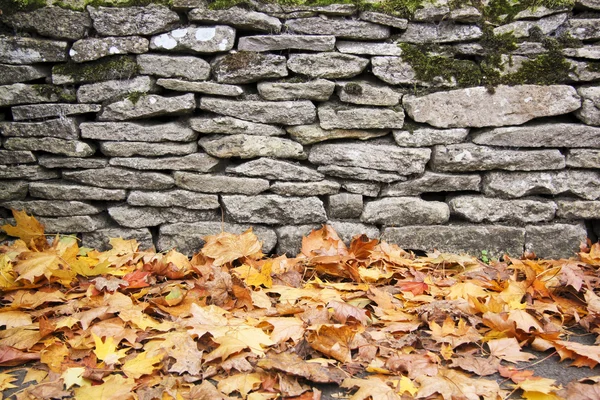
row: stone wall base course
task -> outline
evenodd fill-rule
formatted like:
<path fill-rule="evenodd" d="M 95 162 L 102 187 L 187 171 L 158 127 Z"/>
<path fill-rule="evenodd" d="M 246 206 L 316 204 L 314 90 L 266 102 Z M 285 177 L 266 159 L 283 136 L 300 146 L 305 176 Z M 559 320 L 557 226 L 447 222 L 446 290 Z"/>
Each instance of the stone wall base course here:
<path fill-rule="evenodd" d="M 64 181 L 50 181 L 48 182 L 31 182 L 29 185 L 29 192 L 32 197 L 53 200 L 92 200 L 115 201 L 121 201 L 126 199 L 128 193 L 124 190 L 118 189 L 108 189 L 90 186 L 79 185 Z"/>
<path fill-rule="evenodd" d="M 579 244 L 587 239 L 587 233 L 584 224 L 571 225 L 567 224 L 551 224 L 553 225 L 529 226 L 526 227 L 525 244 L 525 250 L 534 252 L 539 257 L 556 259 L 574 257 L 579 251 Z"/>
<path fill-rule="evenodd" d="M 60 200 L 28 200 L 26 201 L 10 201 L 2 203 L 2 206 L 9 209 L 20 210 L 24 210 L 29 213 L 37 216 L 50 217 L 64 217 L 86 215 L 93 215 L 102 212 L 105 208 L 104 206 L 96 205 L 80 201 Z M 77 230 L 73 230 L 72 232 L 77 232 Z"/>
<path fill-rule="evenodd" d="M 141 228 L 153 226 L 158 226 L 165 223 L 186 222 L 193 222 L 206 220 L 211 221 L 216 221 L 220 219 L 221 213 L 214 210 L 193 210 L 177 207 L 134 207 L 126 205 L 118 205 L 120 206 L 109 207 L 108 212 L 111 218 L 121 226 L 129 228 Z"/>
<path fill-rule="evenodd" d="M 59 103 L 55 104 L 39 104 L 15 106 L 10 109 L 14 120 L 19 121 L 55 117 L 61 117 L 92 113 L 98 113 L 101 109 L 101 105 L 97 104 L 78 104 Z"/>
<path fill-rule="evenodd" d="M 28 183 L 24 181 L 10 180 L 1 182 L 0 183 L 0 200 L 21 200 L 25 198 L 27 194 L 28 190 Z"/>
<path fill-rule="evenodd" d="M 102 213 L 98 215 L 72 216 L 63 216 L 55 218 L 45 217 L 39 217 L 38 219 L 40 223 L 44 225 L 46 233 L 59 233 L 64 234 L 82 232 L 92 232 L 107 227 L 110 223 L 108 217 Z"/>
<path fill-rule="evenodd" d="M 118 228 L 106 228 L 104 229 L 100 229 L 93 232 L 82 233 L 81 246 L 96 249 L 99 251 L 105 251 L 112 248 L 109 243 L 110 239 L 115 238 L 121 238 L 127 240 L 134 239 L 138 241 L 140 245 L 138 249 L 143 250 L 153 248 L 153 238 L 149 229 L 145 228 L 138 229 Z"/>

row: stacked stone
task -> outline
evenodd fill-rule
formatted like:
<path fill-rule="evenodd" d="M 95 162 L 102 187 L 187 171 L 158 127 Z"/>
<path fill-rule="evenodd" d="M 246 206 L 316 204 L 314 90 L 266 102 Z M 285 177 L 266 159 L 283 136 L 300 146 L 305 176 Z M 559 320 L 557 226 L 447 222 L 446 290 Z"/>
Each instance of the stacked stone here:
<path fill-rule="evenodd" d="M 456 79 L 421 80 L 413 67 L 403 59 L 400 43 L 438 43 L 441 49 L 462 56 L 481 53 L 480 12 L 472 6 L 453 10 L 439 1 L 417 11 L 411 21 L 376 12 L 360 11 L 350 4 L 315 7 L 255 3 L 255 9 L 212 10 L 199 0 L 175 0 L 172 9 L 159 5 L 117 8 L 88 6 L 84 12 L 51 7 L 1 17 L 3 23 L 15 29 L 18 34 L 0 36 L 0 128 L 0 199 L 5 209 L 25 209 L 40 219 L 49 232 L 81 233 L 84 245 L 105 248 L 109 237 L 137 238 L 143 245 L 192 253 L 202 245 L 202 237 L 222 231 L 241 232 L 252 226 L 268 251 L 297 253 L 302 235 L 329 222 L 346 242 L 359 233 L 379 237 L 409 249 L 521 254 L 526 249 L 545 257 L 571 256 L 600 215 L 600 88 L 600 72 L 592 65 L 600 56 L 600 18 L 570 18 L 568 10 L 537 8 L 494 30 L 498 34 L 509 32 L 522 39 L 507 70 L 546 50 L 528 38 L 533 28 L 548 36 L 561 30 L 584 42 L 584 47 L 562 50 L 573 67 L 568 84 L 457 88 Z M 579 6 L 600 10 L 594 1 Z"/>

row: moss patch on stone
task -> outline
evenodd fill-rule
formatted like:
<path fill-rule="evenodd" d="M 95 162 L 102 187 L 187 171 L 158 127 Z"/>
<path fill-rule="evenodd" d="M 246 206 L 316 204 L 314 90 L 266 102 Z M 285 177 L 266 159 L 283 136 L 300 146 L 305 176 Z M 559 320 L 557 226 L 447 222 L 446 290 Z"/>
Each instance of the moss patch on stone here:
<path fill-rule="evenodd" d="M 344 91 L 349 94 L 352 95 L 361 95 L 363 91 L 363 90 L 362 86 L 358 83 L 354 82 L 350 82 L 344 85 Z"/>
<path fill-rule="evenodd" d="M 260 64 L 266 57 L 260 53 L 249 51 L 238 51 L 238 52 L 229 54 L 223 57 L 219 62 L 219 66 L 223 68 L 228 72 L 232 72 L 245 68 L 249 65 L 254 64 Z"/>
<path fill-rule="evenodd" d="M 100 6 L 113 7 L 148 6 L 146 5 L 155 4 L 168 6 L 172 6 L 172 0 L 0 0 L 0 9 L 3 15 L 9 15 L 18 12 L 31 11 L 48 6 L 55 6 L 76 11 L 83 11 L 88 5 L 96 7 Z"/>
<path fill-rule="evenodd" d="M 71 76 L 76 83 L 89 82 L 93 82 L 118 79 L 127 79 L 136 76 L 139 72 L 139 67 L 133 57 L 125 56 L 118 56 L 87 63 L 70 63 L 55 65 L 53 68 L 53 74 Z"/>
<path fill-rule="evenodd" d="M 49 84 L 35 84 L 31 86 L 36 92 L 43 96 L 50 98 L 57 95 L 58 101 L 71 102 L 76 102 L 77 98 L 75 94 L 71 94 L 68 92 L 57 86 Z"/>

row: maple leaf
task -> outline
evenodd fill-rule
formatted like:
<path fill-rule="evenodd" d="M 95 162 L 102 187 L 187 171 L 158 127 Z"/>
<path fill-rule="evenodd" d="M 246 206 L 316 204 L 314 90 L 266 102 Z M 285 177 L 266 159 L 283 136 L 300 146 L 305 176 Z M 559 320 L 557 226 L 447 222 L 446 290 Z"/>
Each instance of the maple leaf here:
<path fill-rule="evenodd" d="M 344 380 L 345 374 L 339 369 L 328 366 L 324 366 L 314 363 L 310 363 L 305 361 L 296 354 L 288 352 L 278 353 L 270 351 L 265 358 L 258 361 L 257 365 L 265 370 L 273 369 L 287 373 L 296 376 L 302 377 L 314 382 L 323 383 L 334 383 L 339 384 Z"/>
<path fill-rule="evenodd" d="M 7 389 L 15 388 L 18 386 L 16 386 L 11 383 L 14 382 L 18 379 L 17 377 L 7 373 L 0 373 L 0 391 L 3 391 Z"/>
<path fill-rule="evenodd" d="M 163 358 L 161 354 L 153 356 L 149 356 L 147 352 L 143 352 L 136 355 L 136 357 L 128 360 L 122 365 L 122 370 L 128 378 L 139 379 L 141 376 L 151 374 L 159 367 L 154 365 L 161 362 Z"/>
<path fill-rule="evenodd" d="M 264 286 L 266 288 L 272 288 L 273 282 L 271 276 L 271 271 L 272 263 L 267 261 L 262 267 L 260 271 L 249 265 L 243 265 L 232 270 L 235 274 L 249 286 L 256 287 Z"/>
<path fill-rule="evenodd" d="M 306 338 L 311 347 L 342 362 L 347 362 L 351 361 L 351 354 L 349 346 L 356 332 L 350 326 L 328 325 L 320 325 L 317 329 L 310 331 Z"/>
<path fill-rule="evenodd" d="M 65 370 L 61 376 L 64 382 L 66 389 L 70 389 L 73 385 L 84 386 L 84 381 L 83 375 L 85 372 L 85 367 L 73 367 Z"/>
<path fill-rule="evenodd" d="M 334 314 L 334 318 L 340 322 L 345 325 L 348 318 L 352 318 L 361 324 L 366 325 L 369 319 L 367 315 L 365 310 L 344 302 L 332 300 L 326 305 L 333 309 Z"/>
<path fill-rule="evenodd" d="M 124 378 L 120 375 L 115 374 L 104 378 L 102 384 L 93 386 L 88 383 L 74 390 L 76 400 L 87 400 L 91 399 L 98 400 L 114 400 L 112 399 L 128 400 L 133 398 L 133 389 L 136 385 L 134 380 L 131 378 Z"/>
<path fill-rule="evenodd" d="M 35 217 L 27 215 L 26 211 L 11 210 L 16 223 L 15 227 L 9 224 L 1 226 L 1 229 L 11 236 L 18 237 L 28 245 L 30 245 L 34 248 L 39 249 L 45 249 L 48 245 L 47 241 L 44 235 L 44 226 L 35 219 Z"/>
<path fill-rule="evenodd" d="M 451 367 L 458 367 L 466 371 L 472 372 L 480 376 L 492 375 L 497 372 L 501 366 L 498 360 L 494 358 L 490 358 L 486 359 L 468 355 L 466 356 L 457 357 L 452 359 Z"/>
<path fill-rule="evenodd" d="M 533 377 L 535 372 L 532 370 L 524 370 L 518 369 L 512 366 L 505 367 L 507 366 L 500 365 L 498 368 L 498 371 L 502 377 L 511 379 L 514 383 L 518 383 L 524 381 Z"/>
<path fill-rule="evenodd" d="M 509 311 L 508 321 L 514 322 L 516 327 L 528 333 L 532 327 L 539 332 L 543 332 L 544 330 L 542 326 L 537 319 L 536 319 L 530 314 L 525 310 L 518 309 L 514 309 Z"/>
<path fill-rule="evenodd" d="M 521 351 L 521 348 L 518 342 L 515 338 L 505 338 L 501 339 L 491 340 L 487 343 L 490 349 L 492 355 L 506 361 L 514 363 L 523 362 L 536 358 L 535 355 Z"/>
<path fill-rule="evenodd" d="M 548 395 L 556 392 L 562 388 L 555 385 L 556 381 L 553 379 L 538 377 L 531 377 L 522 381 L 514 386 L 524 391 L 525 393 L 530 392 L 536 392 Z"/>
<path fill-rule="evenodd" d="M 212 340 L 220 345 L 210 353 L 205 356 L 204 359 L 207 363 L 215 359 L 219 358 L 223 361 L 227 359 L 231 355 L 239 352 L 249 347 L 248 345 L 242 341 L 236 338 L 227 336 L 215 338 Z"/>
<path fill-rule="evenodd" d="M 23 280 L 27 280 L 32 283 L 39 277 L 44 276 L 48 278 L 52 275 L 53 271 L 58 270 L 60 267 L 62 260 L 59 254 L 54 250 L 51 249 L 43 252 L 28 252 L 22 253 L 13 268 L 19 275 L 16 279 L 16 281 Z"/>
<path fill-rule="evenodd" d="M 250 228 L 240 235 L 230 234 L 232 233 L 222 232 L 217 235 L 206 236 L 204 239 L 206 243 L 201 251 L 203 255 L 214 259 L 213 264 L 219 266 L 244 257 L 258 259 L 262 257 L 262 244 Z"/>
<path fill-rule="evenodd" d="M 596 382 L 592 383 L 582 383 L 588 379 L 584 379 L 577 382 L 571 382 L 567 384 L 566 388 L 558 392 L 563 398 L 571 400 L 596 400 L 600 398 L 600 383 Z"/>
<path fill-rule="evenodd" d="M 341 387 L 348 388 L 359 387 L 358 391 L 352 395 L 351 400 L 362 400 L 370 398 L 373 400 L 400 400 L 401 396 L 391 387 L 386 384 L 386 382 L 376 377 L 369 377 L 368 379 L 348 378 L 343 381 Z"/>
<path fill-rule="evenodd" d="M 572 365 L 577 366 L 588 366 L 593 369 L 600 361 L 600 346 L 592 346 L 579 343 L 560 340 L 554 342 L 557 351 L 561 357 L 561 359 L 570 358 L 575 360 Z"/>
<path fill-rule="evenodd" d="M 450 369 L 442 368 L 436 376 L 431 376 L 421 375 L 415 379 L 420 385 L 419 390 L 414 398 L 426 398 L 436 393 L 440 394 L 445 400 L 462 399 L 477 399 L 481 398 L 490 399 L 497 399 L 500 392 L 500 389 L 497 382 L 481 378 L 477 379 L 473 379 L 461 372 Z"/>
<path fill-rule="evenodd" d="M 127 349 L 122 349 L 117 351 L 116 346 L 112 337 L 106 337 L 106 339 L 103 343 L 102 339 L 93 333 L 92 334 L 95 344 L 94 355 L 95 353 L 98 359 L 104 361 L 108 365 L 113 365 L 119 362 L 121 358 L 125 357 Z"/>
<path fill-rule="evenodd" d="M 122 287 L 127 287 L 129 284 L 129 282 L 125 280 L 116 278 L 111 276 L 107 277 L 99 277 L 93 280 L 94 285 L 98 291 L 102 291 L 105 289 L 110 292 L 114 292 Z"/>
<path fill-rule="evenodd" d="M 281 343 L 291 339 L 295 343 L 299 342 L 303 338 L 305 330 L 305 323 L 300 319 L 296 317 L 271 317 L 264 320 L 274 327 L 270 334 L 271 339 L 276 343 Z"/>
<path fill-rule="evenodd" d="M 0 326 L 5 326 L 6 329 L 15 328 L 15 327 L 24 326 L 32 324 L 32 319 L 30 314 L 20 311 L 0 311 Z"/>
<path fill-rule="evenodd" d="M 347 255 L 348 253 L 347 249 L 343 241 L 339 237 L 333 228 L 328 225 L 324 225 L 322 228 L 313 230 L 310 234 L 302 238 L 301 252 L 305 257 Z"/>
<path fill-rule="evenodd" d="M 5 290 L 17 287 L 21 284 L 16 281 L 17 275 L 9 258 L 6 254 L 0 254 L 0 289 Z"/>
<path fill-rule="evenodd" d="M 228 395 L 235 391 L 239 392 L 243 398 L 247 398 L 249 393 L 259 388 L 264 378 L 258 373 L 252 373 L 250 374 L 236 374 L 219 381 L 217 387 L 220 391 Z"/>

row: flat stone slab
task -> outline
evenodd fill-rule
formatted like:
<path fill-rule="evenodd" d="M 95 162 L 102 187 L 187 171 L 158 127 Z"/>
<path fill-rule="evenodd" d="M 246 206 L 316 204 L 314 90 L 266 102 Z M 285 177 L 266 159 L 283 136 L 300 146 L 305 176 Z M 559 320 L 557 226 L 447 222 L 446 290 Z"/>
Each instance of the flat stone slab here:
<path fill-rule="evenodd" d="M 591 169 L 600 168 L 600 150 L 580 149 L 570 149 L 567 154 L 566 163 L 567 167 L 582 168 L 589 168 Z"/>
<path fill-rule="evenodd" d="M 600 126 L 600 87 L 594 86 L 582 87 L 578 88 L 578 93 L 583 99 L 582 108 L 575 112 L 576 117 L 586 124 L 591 125 Z"/>
<path fill-rule="evenodd" d="M 118 205 L 120 206 L 109 207 L 108 212 L 111 218 L 121 226 L 129 228 L 141 228 L 157 226 L 165 223 L 188 222 L 193 222 L 205 220 L 214 220 L 218 219 L 220 214 L 213 210 L 191 210 L 186 208 L 172 207 L 166 207 L 162 208 L 156 207 L 134 207 L 126 205 Z"/>
<path fill-rule="evenodd" d="M 43 224 L 47 233 L 68 233 L 91 232 L 102 228 L 106 228 L 109 224 L 107 217 L 103 215 L 94 215 L 92 216 L 87 215 L 83 216 L 61 216 L 60 218 L 38 217 L 39 222 Z"/>
<path fill-rule="evenodd" d="M 253 196 L 233 195 L 223 195 L 222 200 L 227 213 L 234 221 L 241 223 L 287 224 L 295 224 L 318 223 L 325 222 L 327 218 L 322 201 L 317 197 L 285 197 L 277 195 L 259 195 Z"/>
<path fill-rule="evenodd" d="M 293 181 L 300 181 L 304 182 L 319 181 L 324 179 L 324 175 L 311 168 L 295 163 L 269 158 L 259 158 L 259 159 L 248 161 L 236 166 L 229 166 L 225 169 L 227 173 L 272 180 Z"/>
<path fill-rule="evenodd" d="M 102 112 L 98 116 L 98 120 L 103 121 L 117 120 L 117 121 L 152 117 L 168 115 L 179 115 L 191 113 L 196 107 L 196 103 L 194 95 L 192 93 L 173 97 L 164 97 L 156 95 L 143 95 L 135 102 L 130 99 L 126 99 L 109 104 L 103 108 Z"/>
<path fill-rule="evenodd" d="M 0 165 L 0 179 L 22 179 L 34 181 L 39 180 L 44 180 L 58 178 L 61 174 L 57 171 L 52 171 L 36 165 L 24 165 Z"/>
<path fill-rule="evenodd" d="M 204 194 L 185 190 L 176 189 L 165 191 L 142 191 L 134 190 L 130 192 L 127 198 L 127 203 L 134 206 L 165 207 L 180 207 L 199 210 L 216 209 L 220 207 L 217 195 Z"/>
<path fill-rule="evenodd" d="M 54 62 L 63 62 L 67 61 L 67 51 L 68 43 L 64 41 L 41 39 L 15 36 L 11 37 L 7 36 L 0 36 L 0 63 L 13 64 L 28 64 Z"/>
<path fill-rule="evenodd" d="M 13 120 L 18 121 L 36 119 L 55 117 L 62 117 L 69 116 L 92 113 L 98 113 L 101 109 L 101 105 L 97 104 L 78 104 L 59 103 L 55 104 L 39 104 L 15 106 L 11 108 Z"/>
<path fill-rule="evenodd" d="M 485 87 L 479 87 L 435 93 L 419 97 L 408 95 L 404 96 L 403 103 L 407 113 L 413 120 L 442 128 L 455 127 L 475 127 L 519 125 L 535 118 L 565 114 L 577 110 L 581 105 L 581 99 L 573 87 L 562 85 L 540 86 L 532 85 L 523 85 L 519 86 L 497 86 L 493 94 L 489 93 Z"/>
<path fill-rule="evenodd" d="M 296 50 L 321 51 L 333 51 L 335 47 L 335 36 L 329 35 L 300 35 L 286 34 L 284 35 L 267 35 L 247 36 L 239 37 L 238 50 L 243 51 L 251 51 L 255 52 L 274 51 L 293 49 Z"/>
<path fill-rule="evenodd" d="M 65 39 L 76 40 L 84 37 L 92 26 L 92 22 L 88 14 L 89 13 L 70 10 L 65 8 L 57 7 L 44 7 L 28 12 L 19 12 L 4 16 L 1 21 L 17 30 L 32 30 L 43 36 L 61 39 Z"/>
<path fill-rule="evenodd" d="M 45 66 L 35 65 L 18 65 L 0 64 L 0 85 L 12 84 L 13 83 L 25 82 L 42 78 L 48 77 L 51 73 L 49 68 Z"/>
<path fill-rule="evenodd" d="M 211 63 L 212 74 L 219 83 L 238 84 L 253 83 L 264 79 L 285 77 L 289 74 L 286 65 L 286 57 L 272 54 L 262 54 L 254 52 L 247 52 L 243 51 L 229 54 L 215 58 Z"/>
<path fill-rule="evenodd" d="M 391 15 L 383 13 L 368 11 L 361 11 L 359 15 L 359 19 L 366 21 L 382 25 L 385 25 L 404 30 L 407 28 L 408 23 L 407 19 L 395 17 Z"/>
<path fill-rule="evenodd" d="M 381 84 L 374 81 L 362 80 L 357 80 L 348 82 L 337 82 L 337 93 L 339 98 L 343 102 L 361 105 L 386 106 L 395 106 L 399 104 L 403 94 L 386 85 Z"/>
<path fill-rule="evenodd" d="M 311 18 L 290 19 L 286 21 L 285 26 L 289 32 L 302 34 L 323 35 L 332 35 L 341 38 L 347 39 L 370 40 L 379 40 L 388 38 L 390 35 L 390 27 L 359 20 L 351 20 L 332 18 L 311 17 Z"/>
<path fill-rule="evenodd" d="M 129 36 L 127 37 L 89 38 L 76 41 L 71 47 L 69 54 L 70 58 L 75 62 L 83 62 L 96 60 L 105 57 L 118 54 L 139 54 L 146 53 L 149 48 L 149 41 L 145 38 L 138 36 Z"/>
<path fill-rule="evenodd" d="M 430 157 L 431 150 L 424 148 L 415 149 L 407 148 L 401 148 L 396 146 L 384 144 L 354 143 L 325 143 L 313 145 L 309 155 L 309 161 L 314 164 L 323 165 L 333 164 L 343 166 L 368 168 L 386 171 L 392 171 L 402 175 L 406 175 L 418 173 L 422 173 Z"/>
<path fill-rule="evenodd" d="M 557 207 L 556 216 L 568 220 L 597 219 L 600 219 L 600 201 L 585 201 L 568 199 L 570 200 L 556 200 Z"/>
<path fill-rule="evenodd" d="M 287 62 L 287 67 L 293 72 L 313 78 L 326 78 L 330 79 L 351 78 L 363 72 L 369 63 L 368 59 L 352 55 L 333 52 L 324 52 L 326 53 L 306 54 L 291 54 Z"/>
<path fill-rule="evenodd" d="M 411 85 L 442 87 L 455 87 L 457 82 L 440 77 L 436 77 L 430 82 L 425 82 L 417 78 L 417 73 L 411 64 L 405 61 L 402 57 L 380 56 L 374 56 L 371 60 L 373 74 L 382 81 L 392 85 Z"/>
<path fill-rule="evenodd" d="M 308 183 L 300 182 L 276 182 L 271 185 L 270 191 L 276 194 L 284 196 L 317 196 L 338 194 L 341 186 L 338 182 L 327 180 L 320 180 L 322 181 Z"/>
<path fill-rule="evenodd" d="M 153 54 L 142 54 L 137 57 L 137 61 L 141 74 L 153 75 L 168 78 L 181 78 L 192 81 L 206 80 L 210 75 L 210 64 L 206 61 L 198 57 L 190 56 Z"/>
<path fill-rule="evenodd" d="M 151 158 L 133 157 L 114 157 L 110 159 L 110 165 L 114 166 L 118 166 L 140 170 L 187 170 L 201 172 L 211 172 L 220 168 L 223 161 L 213 157 L 205 153 L 195 153 L 184 156 L 176 157 L 155 157 Z"/>
<path fill-rule="evenodd" d="M 50 137 L 29 138 L 17 137 L 5 139 L 4 144 L 5 149 L 14 150 L 43 151 L 50 153 L 64 155 L 70 157 L 87 157 L 92 155 L 96 152 L 96 145 L 77 140 L 68 140 Z"/>
<path fill-rule="evenodd" d="M 80 185 L 64 181 L 50 181 L 48 182 L 31 182 L 29 185 L 29 192 L 32 197 L 54 200 L 90 200 L 113 201 L 118 201 L 125 200 L 127 196 L 127 191 L 118 189 L 108 189 L 91 186 Z"/>
<path fill-rule="evenodd" d="M 600 27 L 598 27 L 598 19 L 587 18 L 585 19 L 570 19 L 568 25 L 566 32 L 575 38 L 584 41 L 589 41 L 596 40 L 600 39 Z"/>
<path fill-rule="evenodd" d="M 547 35 L 555 31 L 563 24 L 564 24 L 568 17 L 567 13 L 561 13 L 542 18 L 537 20 L 527 20 L 517 21 L 494 28 L 493 32 L 496 36 L 508 33 L 510 32 L 515 38 L 522 38 L 530 36 L 530 29 L 535 28 L 545 35 Z"/>
<path fill-rule="evenodd" d="M 414 43 L 418 44 L 429 43 L 447 43 L 469 41 L 479 39 L 483 34 L 482 30 L 476 25 L 467 25 L 457 24 L 450 22 L 444 22 L 437 24 L 409 22 L 407 28 L 398 38 L 398 42 Z"/>
<path fill-rule="evenodd" d="M 204 27 L 191 26 L 177 29 L 167 33 L 152 37 L 150 41 L 150 49 L 164 51 L 179 51 L 203 54 L 208 54 L 228 51 L 232 49 L 235 41 L 236 31 L 234 28 L 224 25 L 218 25 L 216 26 L 202 26 Z"/>
<path fill-rule="evenodd" d="M 105 207 L 79 201 L 53 200 L 30 200 L 26 201 L 10 201 L 1 203 L 3 207 L 16 210 L 24 210 L 37 216 L 45 216 L 54 217 L 80 215 L 90 215 L 97 214 L 103 211 Z"/>
<path fill-rule="evenodd" d="M 577 48 L 566 48 L 562 50 L 562 51 L 565 56 L 577 58 L 582 58 L 596 60 L 600 59 L 600 46 L 596 45 L 588 45 L 590 46 L 585 46 Z"/>
<path fill-rule="evenodd" d="M 300 125 L 286 128 L 287 131 L 294 140 L 304 145 L 311 144 L 336 139 L 353 139 L 366 140 L 387 135 L 390 130 L 370 130 L 348 129 L 333 129 L 327 130 L 322 128 L 317 124 L 313 124 L 309 125 Z"/>
<path fill-rule="evenodd" d="M 400 129 L 404 124 L 404 111 L 401 109 L 364 107 L 352 107 L 337 103 L 322 103 L 318 108 L 319 121 L 320 126 L 324 129 Z"/>
<path fill-rule="evenodd" d="M 318 171 L 323 174 L 340 178 L 389 183 L 404 180 L 406 180 L 406 177 L 395 173 L 387 172 L 383 172 L 378 170 L 366 168 L 334 165 L 322 165 L 318 167 Z"/>
<path fill-rule="evenodd" d="M 342 53 L 363 55 L 382 56 L 399 56 L 403 53 L 398 45 L 394 43 L 383 43 L 339 40 L 335 42 L 337 50 Z"/>
<path fill-rule="evenodd" d="M 17 150 L 19 151 L 4 150 L 0 150 L 0 164 L 20 164 L 35 163 L 36 159 L 35 155 L 30 151 L 25 151 Z"/>
<path fill-rule="evenodd" d="M 24 181 L 11 180 L 7 181 L 0 182 L 0 200 L 20 200 L 24 199 L 27 195 L 28 189 L 29 184 Z"/>
<path fill-rule="evenodd" d="M 195 131 L 206 134 L 240 134 L 266 136 L 282 136 L 286 134 L 286 131 L 279 127 L 265 124 L 251 122 L 231 117 L 221 116 L 203 116 L 199 117 L 193 117 L 189 119 L 189 126 Z"/>
<path fill-rule="evenodd" d="M 346 193 L 340 193 L 338 194 L 330 195 L 328 198 L 328 202 L 327 213 L 329 217 L 333 219 L 355 219 L 359 218 L 363 210 L 363 196 L 358 194 Z"/>
<path fill-rule="evenodd" d="M 570 258 L 575 256 L 579 251 L 580 243 L 585 242 L 587 237 L 587 233 L 584 224 L 571 225 L 569 224 L 554 224 L 543 226 L 526 226 L 525 249 L 530 252 L 534 252 L 539 258 L 551 259 Z"/>
<path fill-rule="evenodd" d="M 223 175 L 203 174 L 174 171 L 174 177 L 176 186 L 180 187 L 187 190 L 206 193 L 220 193 L 254 195 L 263 192 L 269 189 L 269 181 L 262 179 L 239 177 Z"/>
<path fill-rule="evenodd" d="M 106 228 L 92 232 L 82 233 L 81 246 L 95 249 L 99 251 L 105 251 L 112 248 L 109 243 L 111 238 L 121 238 L 126 240 L 133 239 L 137 240 L 139 242 L 141 250 L 149 249 L 154 247 L 152 235 L 148 229 L 144 228 L 138 229 L 116 228 Z"/>
<path fill-rule="evenodd" d="M 453 172 L 480 171 L 498 169 L 513 171 L 519 170 L 525 171 L 560 169 L 565 168 L 565 158 L 559 150 L 507 150 L 467 143 L 451 145 L 439 145 L 434 147 L 431 159 L 431 169 L 437 172 Z"/>
<path fill-rule="evenodd" d="M 198 146 L 196 142 L 185 143 L 169 142 L 151 143 L 153 142 L 130 142 L 108 141 L 99 143 L 99 149 L 105 156 L 114 157 L 121 157 L 142 156 L 147 157 L 170 156 L 181 156 L 191 154 L 197 152 Z"/>
<path fill-rule="evenodd" d="M 347 191 L 351 193 L 358 194 L 368 197 L 376 197 L 379 195 L 381 188 L 381 184 L 373 182 L 365 182 L 349 180 L 345 180 L 340 182 L 343 188 Z"/>
<path fill-rule="evenodd" d="M 416 197 L 389 197 L 378 200 L 371 201 L 365 203 L 364 210 L 360 218 L 362 222 L 370 223 L 401 226 L 412 225 L 429 225 L 444 224 L 449 220 L 450 212 L 447 204 L 442 202 L 426 201 Z"/>
<path fill-rule="evenodd" d="M 266 100 L 273 101 L 302 100 L 300 99 L 319 101 L 327 101 L 331 96 L 336 86 L 334 82 L 324 79 L 318 79 L 310 81 L 294 83 L 290 82 L 258 82 L 257 87 L 260 96 Z"/>
<path fill-rule="evenodd" d="M 38 163 L 45 168 L 55 168 L 76 169 L 80 168 L 85 169 L 102 168 L 108 166 L 108 160 L 104 158 L 94 158 L 90 157 L 88 158 L 66 157 L 44 155 L 40 155 L 38 158 Z"/>
<path fill-rule="evenodd" d="M 551 201 L 543 201 L 531 199 L 526 199 L 508 200 L 469 195 L 452 197 L 448 202 L 452 215 L 457 215 L 471 222 L 479 222 L 496 223 L 500 222 L 513 223 L 537 223 L 553 220 L 557 207 L 555 203 Z"/>
<path fill-rule="evenodd" d="M 309 124 L 315 121 L 316 117 L 316 109 L 312 102 L 308 101 L 283 101 L 277 102 L 246 100 L 232 100 L 208 97 L 202 97 L 200 103 L 200 108 L 209 111 L 254 122 L 287 125 L 296 125 Z"/>
<path fill-rule="evenodd" d="M 201 138 L 198 143 L 208 154 L 220 158 L 229 158 L 233 157 L 248 158 L 262 157 L 287 158 L 302 160 L 306 159 L 306 154 L 302 145 L 292 140 L 266 136 L 234 135 L 226 136 L 216 135 Z"/>
<path fill-rule="evenodd" d="M 57 118 L 39 122 L 0 122 L 0 131 L 3 136 L 10 137 L 53 137 L 65 139 L 79 139 L 79 132 L 78 121 L 72 118 Z"/>
<path fill-rule="evenodd" d="M 160 5 L 154 5 L 152 4 L 145 7 L 95 7 L 88 6 L 87 9 L 93 21 L 93 25 L 98 34 L 104 36 L 150 35 L 168 30 L 180 21 L 178 14 L 167 7 Z"/>
<path fill-rule="evenodd" d="M 157 190 L 171 188 L 175 183 L 173 178 L 169 175 L 153 172 L 142 172 L 109 166 L 104 168 L 88 170 L 68 171 L 64 171 L 62 175 L 64 179 L 71 180 L 83 184 L 107 188 L 122 189 L 134 189 Z"/>
<path fill-rule="evenodd" d="M 0 86 L 0 107 L 23 104 L 44 103 L 52 103 L 64 101 L 69 102 L 76 102 L 75 91 L 72 89 L 68 89 L 57 86 L 45 84 L 35 85 L 18 83 L 7 85 Z"/>
<path fill-rule="evenodd" d="M 302 241 L 303 237 L 307 236 L 314 230 L 320 229 L 322 225 L 314 224 L 307 225 L 282 226 L 275 228 L 277 235 L 277 242 L 276 253 L 281 255 L 285 254 L 291 257 L 301 254 Z"/>
<path fill-rule="evenodd" d="M 484 144 L 492 146 L 519 147 L 587 147 L 596 148 L 600 147 L 600 128 L 593 127 L 580 124 L 570 123 L 539 123 L 521 126 L 494 128 L 473 133 L 472 142 L 479 144 Z"/>
<path fill-rule="evenodd" d="M 279 19 L 268 15 L 264 13 L 257 12 L 238 7 L 233 7 L 221 10 L 212 10 L 204 6 L 194 9 L 188 12 L 188 17 L 190 21 L 198 22 L 218 23 L 230 25 L 243 30 L 260 31 L 271 33 L 280 33 L 282 24 Z"/>
<path fill-rule="evenodd" d="M 152 142 L 163 142 L 167 141 L 176 142 L 180 142 L 196 141 L 198 134 L 181 122 L 155 123 L 141 122 L 143 123 L 123 122 L 86 122 L 80 124 L 81 134 L 82 138 L 98 140 L 117 141 Z"/>
<path fill-rule="evenodd" d="M 129 79 L 138 75 L 138 66 L 133 56 L 127 55 L 115 55 L 115 56 L 104 58 L 86 63 L 72 64 L 55 64 L 52 68 L 52 83 L 56 85 L 62 85 L 86 83 L 114 80 Z"/>
<path fill-rule="evenodd" d="M 444 129 L 440 129 L 424 127 L 420 127 L 409 130 L 393 130 L 394 141 L 400 146 L 411 147 L 425 147 L 443 144 L 444 145 L 460 143 L 464 141 L 469 133 L 469 129 L 464 128 Z"/>
<path fill-rule="evenodd" d="M 81 85 L 77 92 L 77 98 L 80 103 L 87 103 L 102 102 L 131 94 L 150 93 L 156 93 L 158 89 L 153 78 L 146 76 L 140 76 L 131 79 L 119 80 L 113 80 Z"/>
<path fill-rule="evenodd" d="M 229 96 L 236 97 L 243 94 L 244 90 L 241 86 L 228 84 L 221 84 L 213 82 L 194 82 L 178 79 L 168 79 L 162 78 L 157 80 L 156 84 L 170 90 L 186 92 L 195 92 L 221 96 Z"/>
<path fill-rule="evenodd" d="M 476 191 L 480 192 L 481 176 L 478 174 L 457 174 L 441 173 L 426 171 L 423 175 L 405 182 L 399 182 L 386 186 L 382 189 L 381 196 L 417 196 L 423 193 L 432 192 Z"/>

